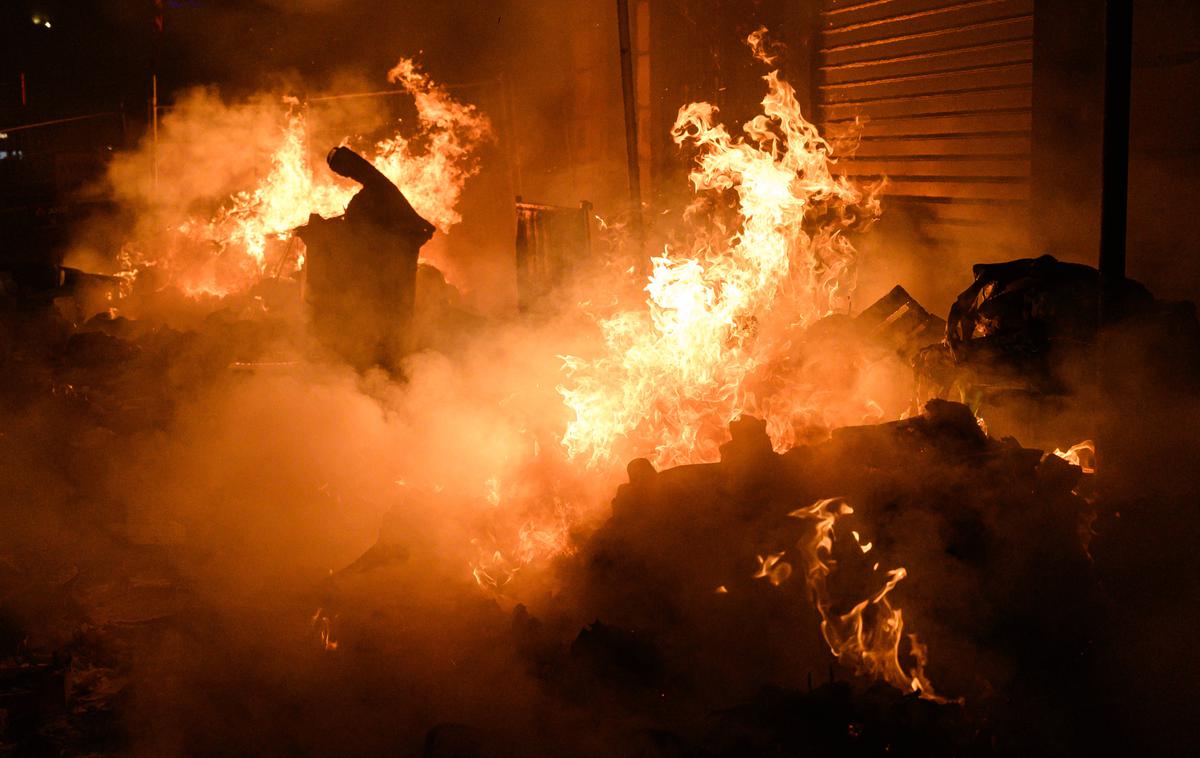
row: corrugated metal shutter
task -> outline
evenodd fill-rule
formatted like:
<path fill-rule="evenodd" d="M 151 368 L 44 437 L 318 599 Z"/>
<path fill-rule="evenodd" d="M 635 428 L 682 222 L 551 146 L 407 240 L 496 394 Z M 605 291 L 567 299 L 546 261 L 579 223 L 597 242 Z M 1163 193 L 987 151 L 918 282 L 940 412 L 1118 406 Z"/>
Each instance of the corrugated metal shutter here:
<path fill-rule="evenodd" d="M 919 228 L 920 235 L 935 246 L 954 248 L 964 257 L 995 258 L 1027 253 L 1029 220 L 1033 30 L 1033 0 L 822 0 L 818 23 L 816 116 L 825 133 L 836 140 L 860 133 L 861 139 L 853 157 L 841 160 L 844 173 L 864 177 L 887 175 L 885 213 L 906 213 Z"/>

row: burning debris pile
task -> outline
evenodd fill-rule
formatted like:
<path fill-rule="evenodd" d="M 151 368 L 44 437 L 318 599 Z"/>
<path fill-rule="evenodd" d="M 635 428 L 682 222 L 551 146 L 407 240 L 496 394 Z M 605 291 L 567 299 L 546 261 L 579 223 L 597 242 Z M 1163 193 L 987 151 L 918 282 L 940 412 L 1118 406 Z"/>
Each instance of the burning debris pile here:
<path fill-rule="evenodd" d="M 781 684 L 795 688 L 794 711 L 758 722 L 750 736 L 761 754 L 819 746 L 793 731 L 809 698 L 799 694 L 824 678 L 828 650 L 838 661 L 831 678 L 891 684 L 897 705 L 905 696 L 946 704 L 936 692 L 951 692 L 967 706 L 948 704 L 955 729 L 986 712 L 992 720 L 950 751 L 982 749 L 997 731 L 1030 745 L 1073 744 L 1078 734 L 1037 734 L 1021 702 L 999 703 L 996 693 L 1020 691 L 1046 708 L 1065 685 L 1085 691 L 1095 663 L 1086 636 L 1100 609 L 1084 540 L 1096 512 L 1080 492 L 1090 491 L 1086 476 L 1060 458 L 987 437 L 965 405 L 933 400 L 922 415 L 911 420 L 837 430 L 830 441 L 774 454 L 762 423 L 748 417 L 734 423 L 719 462 L 656 471 L 644 459 L 629 464 L 630 479 L 613 500 L 613 516 L 582 549 L 576 580 L 584 611 L 642 641 L 648 651 L 639 658 L 609 651 L 620 678 L 619 659 L 653 679 L 639 686 L 663 691 L 668 704 L 700 696 L 708 706 L 755 698 L 755 688 Z M 859 723 L 846 711 L 838 748 L 890 745 L 885 722 Z M 1017 742 L 986 749 L 1018 749 Z M 935 737 L 951 739 L 952 729 Z"/>
<path fill-rule="evenodd" d="M 110 514 L 100 505 L 74 505 L 79 537 L 65 566 L 25 552 L 6 557 L 6 731 L 8 743 L 87 747 L 128 745 L 135 715 L 163 717 L 145 701 L 178 678 L 236 709 L 248 697 L 275 698 L 274 665 L 310 671 L 287 685 L 293 696 L 319 705 L 303 738 L 312 750 L 347 746 L 340 715 L 359 710 L 368 732 L 350 742 L 355 753 L 424 744 L 474 745 L 474 755 L 605 746 L 688 754 L 771 754 L 809 749 L 1003 752 L 1033 745 L 1079 745 L 1067 727 L 1046 734 L 1046 708 L 1058 720 L 1076 724 L 1064 687 L 1086 694 L 1097 661 L 1087 641 L 1102 620 L 1085 545 L 1094 506 L 1089 476 L 1057 457 L 986 437 L 966 406 L 936 401 L 917 419 L 839 430 L 826 442 L 774 453 L 762 423 L 746 416 L 733 425 L 719 462 L 657 470 L 645 460 L 634 461 L 603 526 L 555 564 L 556 590 L 513 609 L 505 594 L 490 600 L 439 554 L 454 542 L 432 540 L 422 513 L 461 514 L 444 493 L 414 493 L 394 518 L 384 544 L 333 577 L 324 589 L 230 612 L 191 565 L 193 523 L 101 524 Z M 128 445 L 174 415 L 115 413 L 99 393 L 41 396 L 29 371 L 29 392 L 15 410 L 38 398 L 37 426 L 8 430 L 11 461 L 37 428 L 67 435 L 83 460 L 62 460 L 38 479 L 71 482 L 85 493 Z M 413 686 L 428 688 L 430 713 L 384 728 L 390 709 L 361 703 L 357 691 L 404 710 Z M 106 352 L 89 375 L 74 365 L 78 386 L 90 386 L 128 358 Z M 298 651 L 252 663 L 235 650 L 265 643 Z M 245 744 L 232 725 L 192 744 Z M 207 363 L 178 350 L 163 372 Z M 497 678 L 507 682 L 510 698 L 480 697 Z M 257 644 L 234 630 L 245 624 L 263 637 Z M 212 360 L 206 383 L 223 371 L 223 357 Z M 163 398 L 183 390 L 167 385 Z"/>
<path fill-rule="evenodd" d="M 899 288 L 851 316 L 856 260 L 851 238 L 878 215 L 878 186 L 861 187 L 837 175 L 833 150 L 801 115 L 792 87 L 770 72 L 762 112 L 734 138 L 704 102 L 682 108 L 672 136 L 697 152 L 691 179 L 698 196 L 636 297 L 538 322 L 492 323 L 454 310 L 451 287 L 431 268 L 416 271 L 437 301 L 407 323 L 385 309 L 369 319 L 427 349 L 414 353 L 314 361 L 313 339 L 346 326 L 328 313 L 362 315 L 368 305 L 348 296 L 305 313 L 295 273 L 317 274 L 344 252 L 335 238 L 365 206 L 403 217 L 411 250 L 458 221 L 456 204 L 488 122 L 403 60 L 388 76 L 416 100 L 416 135 L 378 140 L 366 161 L 340 145 L 329 164 L 368 188 L 361 194 L 309 166 L 302 104 L 293 103 L 262 182 L 187 222 L 150 208 L 121 271 L 111 277 L 25 275 L 4 288 L 0 476 L 16 505 L 0 513 L 13 540 L 0 555 L 0 746 L 27 751 L 414 753 L 475 756 L 520 754 L 785 755 L 813 753 L 1025 754 L 1129 744 L 1113 692 L 1130 681 L 1107 662 L 1123 658 L 1120 605 L 1137 594 L 1126 561 L 1146 532 L 1119 522 L 1141 511 L 1097 485 L 1097 449 L 1074 440 L 1099 434 L 1096 381 L 1078 381 L 1114 334 L 1137 334 L 1149 351 L 1171 343 L 1189 368 L 1200 351 L 1193 311 L 1157 302 L 1136 283 L 1123 283 L 1122 319 L 1101 327 L 1097 272 L 1046 258 L 983 265 L 944 321 Z M 1068 449 L 1045 453 L 987 429 L 1027 429 Z M 458 343 L 440 352 L 419 325 L 448 324 L 454 312 Z M 1012 390 L 1030 396 L 1043 424 L 1002 411 Z M 1140 390 L 1172 373 L 1114 372 L 1118 386 Z M 1179 380 L 1180 418 L 1194 412 L 1193 384 Z M 312 256 L 292 233 L 306 221 Z M 1048 397 L 1072 412 L 1047 417 Z M 341 292 L 332 276 L 317 299 Z M 612 467 L 629 457 L 625 484 Z M 1146 608 L 1159 623 L 1174 609 Z"/>

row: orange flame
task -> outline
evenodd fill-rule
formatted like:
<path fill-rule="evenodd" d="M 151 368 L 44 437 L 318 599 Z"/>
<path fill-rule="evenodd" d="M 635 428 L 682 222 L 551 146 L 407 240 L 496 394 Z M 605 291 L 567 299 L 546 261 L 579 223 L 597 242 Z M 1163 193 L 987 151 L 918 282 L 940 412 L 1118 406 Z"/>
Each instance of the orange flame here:
<path fill-rule="evenodd" d="M 480 588 L 497 596 L 504 595 L 508 584 L 527 567 L 539 565 L 558 557 L 572 554 L 571 528 L 576 519 L 574 511 L 567 502 L 557 496 L 543 497 L 539 503 L 522 502 L 525 495 L 506 492 L 499 479 L 494 477 L 486 481 L 486 500 L 492 507 L 498 523 L 496 529 L 489 531 L 486 538 L 478 538 L 471 540 L 478 557 L 470 563 L 473 577 Z M 517 510 L 505 512 L 506 506 L 526 512 L 526 517 L 519 516 Z"/>
<path fill-rule="evenodd" d="M 714 221 L 687 251 L 668 247 L 653 260 L 645 309 L 630 309 L 599 321 L 606 349 L 596 358 L 563 357 L 566 380 L 558 389 L 573 416 L 561 440 L 570 456 L 585 456 L 591 465 L 609 462 L 620 452 L 648 453 L 657 467 L 714 460 L 728 423 L 746 412 L 764 418 L 777 449 L 793 444 L 797 423 L 821 419 L 822 409 L 812 399 L 811 381 L 772 369 L 785 360 L 793 331 L 848 305 L 855 281 L 855 249 L 843 233 L 864 215 L 871 220 L 879 213 L 874 191 L 865 192 L 832 172 L 832 148 L 802 116 L 793 88 L 771 71 L 761 114 L 742 127 L 746 137 L 736 138 L 713 120 L 717 109 L 709 103 L 694 103 L 681 108 L 672 133 L 677 144 L 692 143 L 699 151 L 690 179 L 697 193 L 736 193 L 737 221 L 731 234 Z M 621 440 L 629 440 L 636 450 L 616 451 Z"/>
<path fill-rule="evenodd" d="M 754 57 L 758 60 L 766 64 L 771 65 L 778 59 L 778 55 L 768 53 L 767 48 L 766 37 L 768 30 L 766 26 L 761 26 L 746 37 L 746 43 L 750 48 Z"/>
<path fill-rule="evenodd" d="M 828 579 L 837 569 L 837 562 L 832 559 L 835 523 L 842 516 L 852 514 L 854 510 L 842 498 L 821 499 L 810 506 L 793 511 L 790 516 L 812 522 L 813 531 L 796 545 L 800 556 L 805 565 L 805 578 L 814 602 L 822 618 L 821 628 L 823 636 L 836 658 L 859 674 L 882 680 L 903 691 L 920 693 L 921 697 L 940 701 L 924 671 L 927 660 L 927 650 L 913 634 L 909 634 L 911 656 L 916 663 L 906 671 L 900 661 L 899 647 L 903 636 L 904 624 L 901 610 L 892 606 L 888 596 L 898 583 L 906 577 L 907 571 L 902 567 L 889 570 L 880 588 L 857 602 L 847 612 L 840 612 L 828 586 Z M 863 544 L 858 534 L 851 532 L 863 555 L 870 549 L 870 543 Z"/>
<path fill-rule="evenodd" d="M 1095 474 L 1095 464 L 1096 458 L 1095 443 L 1089 439 L 1072 445 L 1068 450 L 1054 449 L 1053 454 L 1082 469 L 1084 474 Z"/>
<path fill-rule="evenodd" d="M 143 254 L 129 263 L 134 267 L 153 264 L 166 266 L 175 284 L 189 295 L 224 295 L 247 289 L 263 277 L 289 263 L 299 269 L 304 255 L 286 245 L 303 246 L 291 233 L 314 213 L 328 217 L 340 214 L 358 188 L 325 170 L 318 170 L 311 164 L 306 111 L 296 98 L 283 99 L 289 110 L 270 159 L 270 170 L 255 188 L 235 193 L 211 219 L 192 218 L 175 229 L 182 237 L 176 244 L 188 252 L 151 258 Z M 401 188 L 417 212 L 445 233 L 462 219 L 456 209 L 465 182 L 479 170 L 475 151 L 491 134 L 490 121 L 472 105 L 459 102 L 408 59 L 402 59 L 388 74 L 388 80 L 414 99 L 417 115 L 416 131 L 407 137 L 399 132 L 374 144 L 365 154 L 380 171 Z"/>
<path fill-rule="evenodd" d="M 763 556 L 757 556 L 760 567 L 753 577 L 757 579 L 766 578 L 774 586 L 778 586 L 788 579 L 792 572 L 792 565 L 781 560 L 785 554 L 784 551 Z"/>
<path fill-rule="evenodd" d="M 318 608 L 311 619 L 311 625 L 317 630 L 322 647 L 326 652 L 336 651 L 338 648 L 338 642 L 334 639 L 333 630 L 333 623 L 335 618 L 324 612 L 324 608 Z"/>

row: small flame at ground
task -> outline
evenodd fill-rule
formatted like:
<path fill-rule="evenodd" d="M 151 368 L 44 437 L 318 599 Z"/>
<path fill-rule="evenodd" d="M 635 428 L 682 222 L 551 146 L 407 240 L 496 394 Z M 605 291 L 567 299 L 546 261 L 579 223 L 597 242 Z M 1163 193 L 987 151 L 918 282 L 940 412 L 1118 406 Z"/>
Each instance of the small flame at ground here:
<path fill-rule="evenodd" d="M 852 605 L 848 611 L 842 613 L 829 588 L 828 580 L 838 569 L 837 561 L 832 559 L 835 524 L 840 517 L 852 514 L 853 510 L 843 499 L 821 499 L 809 506 L 794 511 L 789 515 L 810 522 L 813 531 L 796 545 L 804 570 L 805 579 L 814 602 L 822 618 L 821 628 L 823 636 L 839 662 L 850 667 L 858 674 L 882 680 L 903 691 L 916 692 L 926 699 L 940 700 L 925 673 L 927 650 L 910 632 L 910 656 L 915 663 L 906 670 L 900 662 L 900 644 L 903 637 L 904 623 L 901 610 L 892 606 L 888 596 L 907 573 L 904 567 L 888 570 L 879 589 Z M 851 532 L 857 546 L 865 555 L 871 543 L 862 543 L 858 532 Z M 872 571 L 877 572 L 880 564 L 874 563 Z"/>
<path fill-rule="evenodd" d="M 1053 454 L 1082 469 L 1084 474 L 1094 474 L 1096 458 L 1095 443 L 1091 440 L 1084 440 L 1065 450 L 1055 448 Z"/>
<path fill-rule="evenodd" d="M 487 501 L 495 511 L 497 518 L 504 522 L 489 532 L 486 538 L 477 538 L 471 541 L 478 555 L 470 565 L 473 577 L 480 588 L 497 596 L 505 594 L 507 585 L 529 566 L 542 564 L 557 557 L 572 554 L 574 549 L 571 537 L 571 526 L 575 519 L 571 508 L 559 496 L 545 496 L 535 503 L 519 502 L 523 498 L 506 493 L 500 479 L 492 478 L 485 483 Z M 529 512 L 529 518 L 513 522 L 505 506 Z"/>

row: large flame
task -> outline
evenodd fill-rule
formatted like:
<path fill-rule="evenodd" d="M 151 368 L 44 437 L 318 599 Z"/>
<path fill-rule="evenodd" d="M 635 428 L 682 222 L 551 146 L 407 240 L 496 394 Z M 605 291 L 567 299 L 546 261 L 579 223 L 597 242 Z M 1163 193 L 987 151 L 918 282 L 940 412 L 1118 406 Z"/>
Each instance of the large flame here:
<path fill-rule="evenodd" d="M 771 71 L 761 114 L 743 126 L 745 137 L 735 137 L 715 121 L 716 107 L 706 102 L 682 107 L 672 131 L 676 143 L 694 145 L 698 155 L 690 178 L 696 192 L 719 200 L 724 192 L 736 194 L 736 222 L 726 227 L 712 220 L 684 250 L 669 245 L 652 262 L 645 307 L 624 311 L 599 321 L 606 349 L 598 358 L 564 357 L 567 380 L 559 390 L 573 415 L 562 441 L 571 456 L 584 456 L 593 464 L 609 461 L 619 454 L 649 455 L 659 467 L 715 459 L 728 422 L 746 412 L 762 417 L 777 448 L 791 446 L 797 426 L 821 421 L 822 411 L 802 377 L 771 369 L 786 358 L 794 331 L 834 311 L 846 309 L 855 283 L 855 250 L 845 234 L 849 227 L 878 213 L 875 195 L 832 173 L 832 148 L 802 115 L 793 88 Z M 616 449 L 623 439 L 631 443 L 628 449 Z"/>
<path fill-rule="evenodd" d="M 255 188 L 236 192 L 212 218 L 191 218 L 176 229 L 183 239 L 175 239 L 168 253 L 160 250 L 130 256 L 131 267 L 153 264 L 165 268 L 173 284 L 189 294 L 223 295 L 244 290 L 266 275 L 303 263 L 302 243 L 292 237 L 292 230 L 306 222 L 312 212 L 327 217 L 340 215 L 358 187 L 313 164 L 306 108 L 295 98 L 283 99 L 289 110 L 270 156 L 269 169 Z M 488 119 L 472 105 L 459 102 L 408 59 L 402 59 L 388 74 L 388 80 L 414 99 L 417 117 L 415 127 L 407 136 L 398 131 L 363 151 L 376 167 L 401 188 L 417 212 L 445 233 L 462 219 L 456 209 L 465 181 L 479 171 L 475 151 L 492 133 Z"/>

